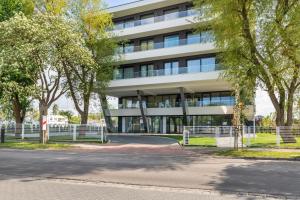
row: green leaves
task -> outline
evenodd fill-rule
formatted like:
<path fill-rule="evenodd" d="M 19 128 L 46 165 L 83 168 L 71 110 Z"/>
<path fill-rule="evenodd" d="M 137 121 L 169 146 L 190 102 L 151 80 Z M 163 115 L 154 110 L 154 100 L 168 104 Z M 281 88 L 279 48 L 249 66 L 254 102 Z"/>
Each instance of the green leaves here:
<path fill-rule="evenodd" d="M 204 17 L 199 20 L 211 19 L 209 23 L 214 32 L 216 40 L 215 44 L 220 51 L 221 62 L 226 68 L 224 76 L 234 84 L 237 84 L 251 95 L 253 92 L 250 88 L 255 88 L 257 84 L 267 90 L 271 98 L 275 108 L 281 116 L 284 116 L 283 110 L 289 105 L 293 104 L 295 91 L 300 85 L 300 62 L 299 58 L 300 40 L 300 16 L 299 12 L 300 8 L 300 1 L 296 0 L 285 1 L 275 0 L 195 0 L 195 3 L 198 8 L 205 6 Z M 292 107 L 286 112 L 291 113 Z M 198 29 L 202 28 L 200 23 Z M 292 121 L 290 118 L 286 121 Z"/>
<path fill-rule="evenodd" d="M 17 13 L 21 12 L 26 15 L 31 15 L 33 12 L 34 8 L 34 4 L 32 0 L 1 0 L 0 3 L 0 22 L 3 21 L 7 20 L 12 17 Z"/>

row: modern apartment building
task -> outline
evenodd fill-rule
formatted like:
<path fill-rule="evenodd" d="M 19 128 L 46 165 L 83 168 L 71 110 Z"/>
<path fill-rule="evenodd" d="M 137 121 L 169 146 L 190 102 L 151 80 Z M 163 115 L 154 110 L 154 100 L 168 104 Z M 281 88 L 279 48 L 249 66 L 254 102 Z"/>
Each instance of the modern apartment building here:
<path fill-rule="evenodd" d="M 119 50 L 121 54 L 121 65 L 116 71 L 108 89 L 108 95 L 119 98 L 119 108 L 115 110 L 110 110 L 110 116 L 118 118 L 118 132 L 127 132 L 173 133 L 180 133 L 184 125 L 207 126 L 224 126 L 231 125 L 233 114 L 233 107 L 235 101 L 231 84 L 221 78 L 222 67 L 218 63 L 216 56 L 219 52 L 215 47 L 211 31 L 207 30 L 197 34 L 193 29 L 196 17 L 199 13 L 193 9 L 191 0 L 144 0 L 113 7 L 107 10 L 112 13 L 115 26 L 113 33 L 125 42 L 121 44 Z M 247 119 L 253 119 L 253 106 L 248 106 Z M 207 21 L 203 21 L 203 26 L 207 25 Z"/>

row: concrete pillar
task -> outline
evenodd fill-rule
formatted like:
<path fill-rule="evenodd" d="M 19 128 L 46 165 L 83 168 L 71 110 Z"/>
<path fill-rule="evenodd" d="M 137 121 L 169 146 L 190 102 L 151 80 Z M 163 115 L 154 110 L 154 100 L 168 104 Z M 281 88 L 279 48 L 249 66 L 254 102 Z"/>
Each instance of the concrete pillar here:
<path fill-rule="evenodd" d="M 125 121 L 125 117 L 122 117 L 122 133 L 125 133 L 126 131 Z"/>
<path fill-rule="evenodd" d="M 167 118 L 168 117 L 164 116 L 162 118 L 162 133 L 165 134 L 167 133 Z"/>
<path fill-rule="evenodd" d="M 179 90 L 180 90 L 181 102 L 182 109 L 183 113 L 183 126 L 187 126 L 187 114 L 186 101 L 184 92 L 184 88 L 182 87 L 180 87 Z"/>

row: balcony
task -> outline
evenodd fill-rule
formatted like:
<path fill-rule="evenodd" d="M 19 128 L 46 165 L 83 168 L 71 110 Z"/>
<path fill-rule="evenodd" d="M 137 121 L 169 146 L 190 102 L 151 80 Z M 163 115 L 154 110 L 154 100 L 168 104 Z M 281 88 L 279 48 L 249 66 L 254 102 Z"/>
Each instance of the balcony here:
<path fill-rule="evenodd" d="M 175 69 L 164 69 L 152 70 L 144 71 L 134 72 L 131 74 L 121 74 L 117 69 L 114 74 L 114 79 L 112 80 L 121 80 L 125 79 L 142 78 L 150 77 L 165 76 L 171 76 L 183 74 L 191 74 L 203 72 L 210 72 L 217 71 L 221 70 L 221 69 L 220 65 L 216 64 L 213 64 L 209 65 L 203 65 L 197 66 L 197 70 L 195 66 L 191 67 L 179 67 Z"/>
<path fill-rule="evenodd" d="M 176 58 L 180 57 L 216 53 L 217 51 L 213 41 L 212 37 L 208 37 L 206 38 L 202 38 L 198 41 L 193 39 L 191 40 L 187 39 L 183 39 L 175 41 L 169 42 L 154 43 L 150 46 L 145 47 L 141 45 L 139 46 L 130 46 L 120 47 L 117 53 L 121 54 L 121 59 L 120 64 L 129 64 L 141 62 L 146 62 L 156 60 Z"/>
<path fill-rule="evenodd" d="M 222 115 L 233 114 L 233 106 L 209 106 L 207 107 L 188 107 L 187 110 L 187 115 Z M 183 112 L 181 107 L 176 107 L 172 108 L 149 108 L 145 109 L 145 114 L 148 116 L 155 116 L 159 115 L 168 116 L 178 116 L 183 115 Z M 114 117 L 121 116 L 141 116 L 141 113 L 139 109 L 112 109 L 114 110 L 110 110 L 110 115 Z"/>
<path fill-rule="evenodd" d="M 193 27 L 193 22 L 195 22 L 195 18 L 200 15 L 200 12 L 195 10 L 187 10 L 185 11 L 176 12 L 165 15 L 152 17 L 144 19 L 138 20 L 133 20 L 125 21 L 121 23 L 116 23 L 114 29 L 112 30 L 112 34 L 120 38 L 125 39 L 129 39 L 141 37 L 145 37 L 153 35 L 162 34 L 169 32 L 173 32 L 185 29 L 189 29 Z"/>

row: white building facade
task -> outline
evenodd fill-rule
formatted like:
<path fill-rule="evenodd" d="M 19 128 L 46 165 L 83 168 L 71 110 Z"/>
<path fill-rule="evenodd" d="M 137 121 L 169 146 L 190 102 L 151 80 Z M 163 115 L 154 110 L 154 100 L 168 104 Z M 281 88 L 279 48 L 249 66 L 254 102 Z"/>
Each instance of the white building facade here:
<path fill-rule="evenodd" d="M 193 28 L 196 17 L 199 13 L 193 9 L 191 0 L 144 0 L 118 6 L 108 9 L 113 15 L 115 26 L 113 33 L 125 42 L 121 44 L 119 50 L 122 56 L 121 63 L 116 71 L 108 89 L 108 95 L 119 98 L 119 109 L 109 111 L 110 115 L 118 118 L 118 132 L 135 133 L 149 132 L 154 133 L 181 133 L 184 125 L 205 126 L 231 126 L 235 100 L 231 84 L 221 78 L 222 69 L 216 56 L 219 52 L 215 47 L 211 30 L 195 33 Z M 247 119 L 253 119 L 253 106 L 249 105 L 247 109 Z M 203 25 L 207 24 L 203 20 Z"/>

